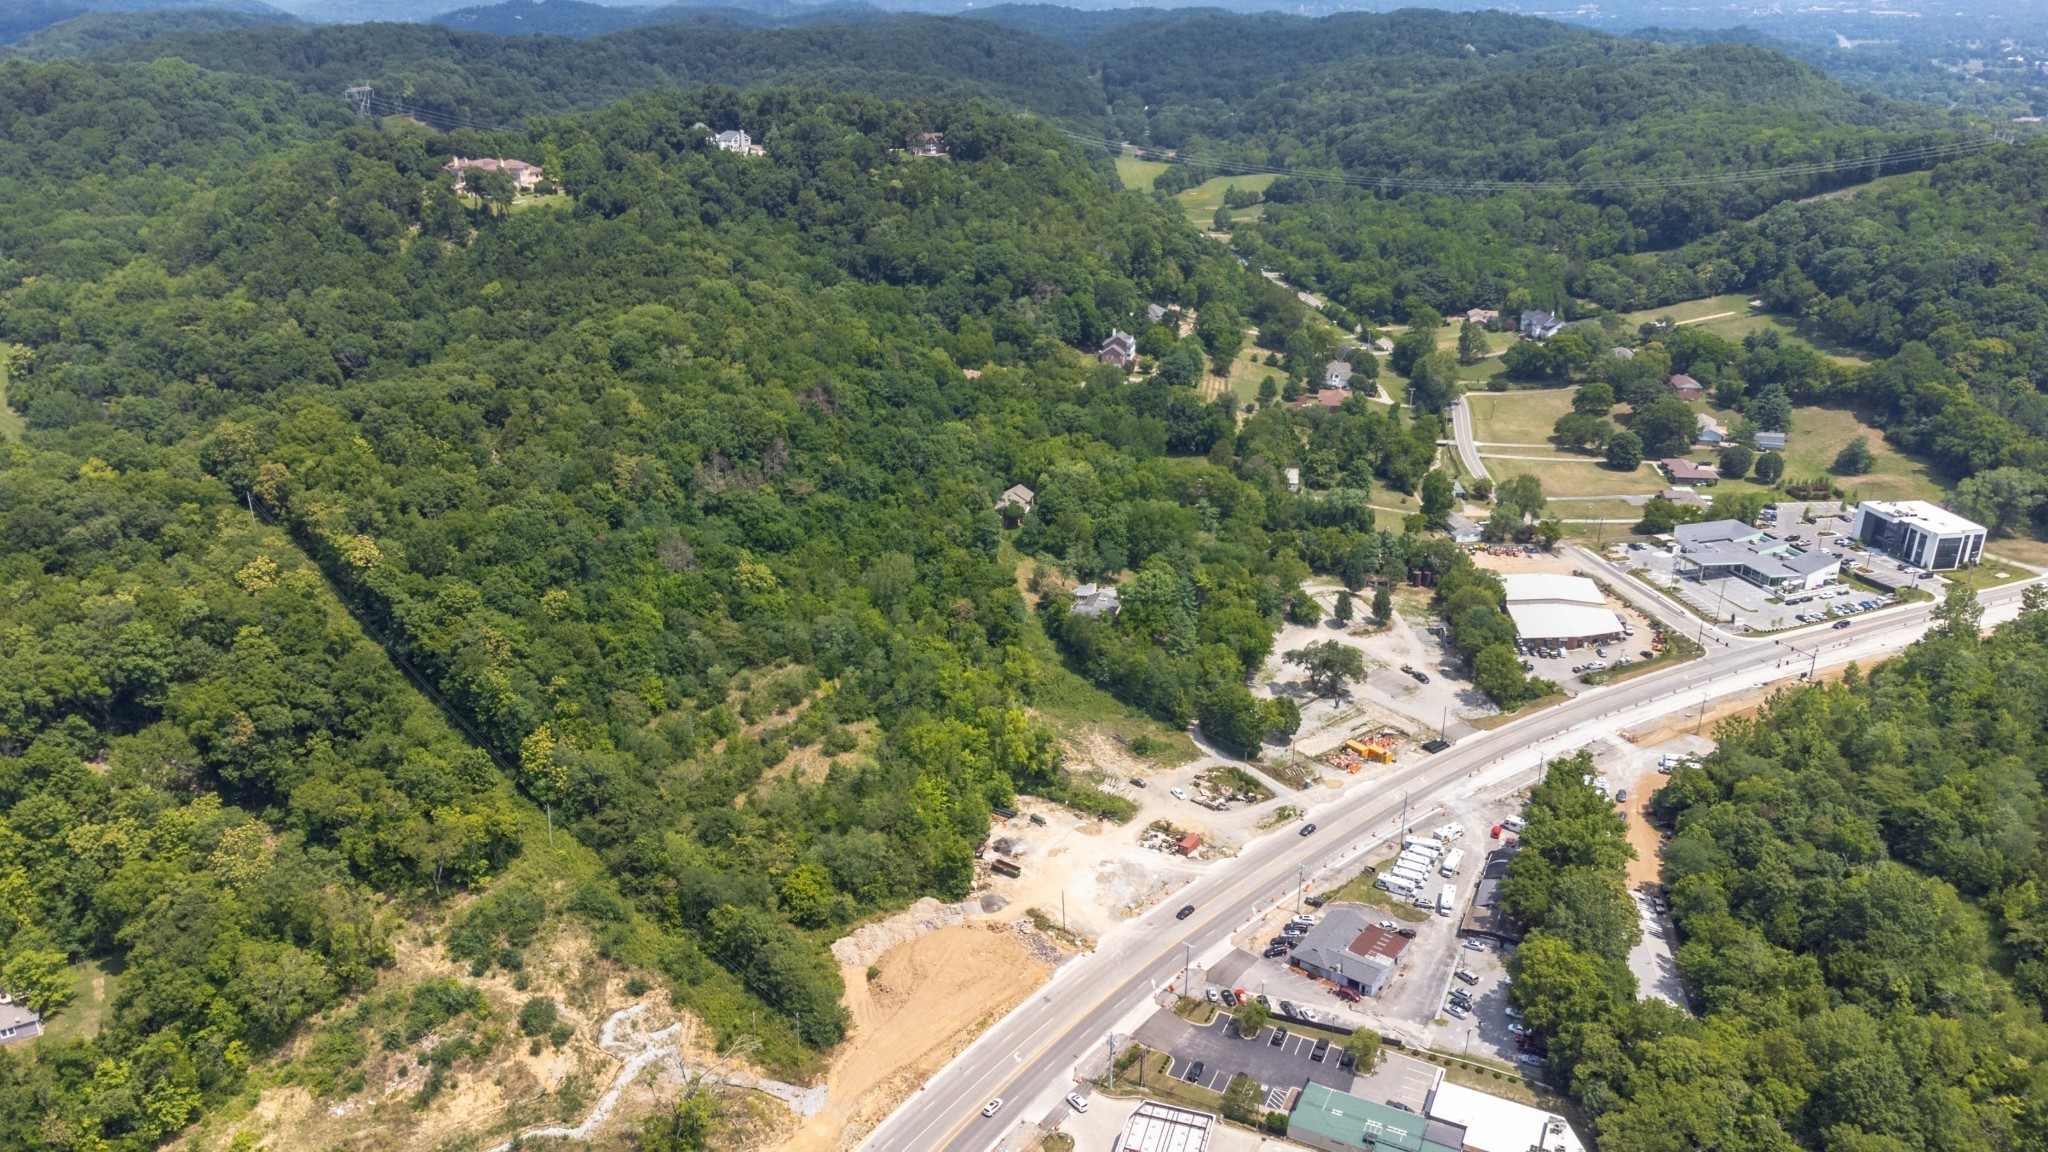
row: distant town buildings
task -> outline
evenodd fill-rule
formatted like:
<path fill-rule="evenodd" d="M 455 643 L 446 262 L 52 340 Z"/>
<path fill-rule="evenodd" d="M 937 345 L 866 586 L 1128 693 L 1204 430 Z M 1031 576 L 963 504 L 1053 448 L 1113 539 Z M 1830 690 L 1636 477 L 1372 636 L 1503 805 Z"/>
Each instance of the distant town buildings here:
<path fill-rule="evenodd" d="M 1572 648 L 1601 643 L 1624 636 L 1624 621 L 1609 605 L 1604 594 L 1594 581 L 1586 577 L 1547 573 L 1508 573 L 1501 578 L 1505 593 L 1506 609 L 1521 639 L 1534 644 Z"/>
<path fill-rule="evenodd" d="M 1720 478 L 1714 465 L 1695 462 L 1687 459 L 1673 457 L 1664 459 L 1659 462 L 1673 484 L 1698 487 L 1716 485 Z"/>
<path fill-rule="evenodd" d="M 1337 905 L 1326 909 L 1322 921 L 1301 939 L 1288 958 L 1289 965 L 1317 979 L 1328 980 L 1340 987 L 1350 987 L 1365 995 L 1377 995 L 1393 979 L 1408 939 L 1378 926 L 1371 910 L 1359 905 Z"/>

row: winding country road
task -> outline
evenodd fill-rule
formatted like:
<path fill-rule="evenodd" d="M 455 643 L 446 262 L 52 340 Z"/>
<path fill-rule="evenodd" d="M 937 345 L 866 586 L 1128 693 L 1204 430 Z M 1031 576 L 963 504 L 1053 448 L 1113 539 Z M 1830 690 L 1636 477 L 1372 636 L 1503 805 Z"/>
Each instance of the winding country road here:
<path fill-rule="evenodd" d="M 1496 789 L 1530 773 L 1546 759 L 1720 697 L 1794 681 L 1813 667 L 1877 659 L 1897 652 L 1925 632 L 1934 606 L 1923 602 L 1853 617 L 1850 627 L 1765 640 L 1709 634 L 1708 654 L 1699 659 L 1587 693 L 1475 737 L 1442 754 L 1400 761 L 1377 789 L 1357 789 L 1308 811 L 1321 830 L 1306 838 L 1285 829 L 1254 841 L 1236 858 L 1219 863 L 1167 902 L 1104 936 L 1096 951 L 1067 963 L 1040 994 L 1014 1009 L 886 1119 L 861 1145 L 872 1152 L 985 1152 L 1022 1122 L 1035 1122 L 1065 1108 L 1060 1102 L 1092 1060 L 1096 1069 L 1111 1037 L 1127 1033 L 1153 1009 L 1154 996 L 1191 963 L 1226 954 L 1232 932 L 1264 909 L 1292 896 L 1298 868 L 1312 875 L 1397 833 L 1405 802 L 1416 812 L 1441 799 Z M 1983 593 L 1987 625 L 2013 616 L 2029 581 Z M 981 1116 L 981 1105 L 999 1096 L 1006 1104 L 994 1118 Z M 1185 903 L 1196 909 L 1185 921 L 1173 915 Z"/>

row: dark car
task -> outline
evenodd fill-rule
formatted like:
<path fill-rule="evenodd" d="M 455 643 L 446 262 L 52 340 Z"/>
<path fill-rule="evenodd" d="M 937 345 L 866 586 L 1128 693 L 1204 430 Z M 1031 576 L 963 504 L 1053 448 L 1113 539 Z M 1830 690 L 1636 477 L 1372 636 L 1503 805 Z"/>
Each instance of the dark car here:
<path fill-rule="evenodd" d="M 1430 678 L 1428 674 L 1418 669 L 1414 669 L 1409 673 L 1413 678 L 1420 683 L 1425 684 L 1430 683 Z"/>
<path fill-rule="evenodd" d="M 1396 930 L 1397 935 L 1407 938 L 1412 939 L 1416 938 L 1417 934 L 1416 930 L 1412 928 L 1403 927 Z"/>
<path fill-rule="evenodd" d="M 1319 1038 L 1311 1054 L 1312 1061 L 1320 1063 L 1324 1061 L 1330 1046 L 1327 1038 Z"/>
<path fill-rule="evenodd" d="M 1290 1001 L 1283 999 L 1280 1003 L 1280 1013 L 1284 1016 L 1291 1018 L 1295 1017 L 1296 1013 L 1296 1006 Z"/>
<path fill-rule="evenodd" d="M 1317 829 L 1317 825 L 1313 822 L 1303 825 L 1298 835 L 1305 837 L 1314 833 Z"/>
<path fill-rule="evenodd" d="M 1197 1082 L 1201 1080 L 1206 1065 L 1200 1061 L 1196 1061 L 1190 1066 L 1185 1075 L 1185 1079 L 1190 1082 Z"/>
<path fill-rule="evenodd" d="M 1340 1059 L 1340 1068 L 1348 1071 L 1354 1068 L 1356 1059 L 1354 1054 L 1347 1049 L 1341 1052 Z"/>
<path fill-rule="evenodd" d="M 1834 629 L 1843 629 L 1851 626 L 1852 621 L 1845 619 L 1836 622 L 1833 626 Z"/>
<path fill-rule="evenodd" d="M 1195 910 L 1195 906 L 1191 904 L 1182 907 L 1176 914 L 1176 919 L 1183 920 L 1189 917 Z"/>
<path fill-rule="evenodd" d="M 1147 787 L 1145 781 L 1139 778 L 1133 777 L 1128 779 L 1128 783 L 1132 786 L 1136 788 L 1142 789 Z"/>
<path fill-rule="evenodd" d="M 1319 896 L 1309 896 L 1303 901 L 1306 905 L 1312 908 L 1321 908 L 1324 904 L 1324 899 Z"/>
<path fill-rule="evenodd" d="M 1280 1046 L 1284 1044 L 1289 1035 L 1284 1029 L 1277 1027 L 1273 1029 L 1268 1042 L 1270 1046 Z"/>
<path fill-rule="evenodd" d="M 1238 1005 L 1238 999 L 1234 991 L 1226 989 L 1220 993 L 1223 1004 L 1227 1007 L 1233 1008 Z"/>
<path fill-rule="evenodd" d="M 1264 958 L 1277 958 L 1287 955 L 1290 950 L 1283 945 L 1273 945 L 1265 948 L 1262 954 Z"/>
<path fill-rule="evenodd" d="M 1421 746 L 1424 752 L 1431 753 L 1437 753 L 1445 750 L 1452 746 L 1452 742 L 1446 739 L 1438 738 L 1427 742 Z"/>

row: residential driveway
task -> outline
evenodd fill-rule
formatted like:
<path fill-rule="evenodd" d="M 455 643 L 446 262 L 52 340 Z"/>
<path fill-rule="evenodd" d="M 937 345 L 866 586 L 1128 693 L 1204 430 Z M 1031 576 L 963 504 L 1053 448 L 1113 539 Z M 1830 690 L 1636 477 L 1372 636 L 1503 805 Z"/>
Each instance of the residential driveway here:
<path fill-rule="evenodd" d="M 1639 999 L 1659 999 L 1690 1012 L 1671 946 L 1673 927 L 1667 916 L 1656 913 L 1650 897 L 1639 890 L 1631 893 L 1637 906 L 1642 938 L 1629 955 L 1628 963 L 1637 980 Z"/>
<path fill-rule="evenodd" d="M 1268 1089 L 1297 1087 L 1310 1081 L 1348 1092 L 1355 1076 L 1341 1065 L 1342 1048 L 1333 1040 L 1320 1063 L 1312 1059 L 1315 1038 L 1292 1034 L 1280 1023 L 1262 1030 L 1257 1040 L 1238 1038 L 1231 1020 L 1221 1014 L 1208 1027 L 1189 1027 L 1171 1051 L 1171 1075 L 1184 1080 L 1195 1062 L 1205 1065 L 1199 1085 L 1221 1093 L 1236 1074 L 1248 1074 Z M 1280 1044 L 1271 1043 L 1276 1033 L 1282 1034 Z"/>

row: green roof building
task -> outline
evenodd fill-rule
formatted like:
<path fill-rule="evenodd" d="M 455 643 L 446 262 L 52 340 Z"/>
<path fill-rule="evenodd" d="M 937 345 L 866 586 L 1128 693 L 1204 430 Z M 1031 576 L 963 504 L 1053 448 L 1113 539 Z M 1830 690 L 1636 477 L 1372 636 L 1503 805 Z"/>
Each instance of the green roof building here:
<path fill-rule="evenodd" d="M 1431 1122 L 1420 1115 L 1346 1094 L 1316 1083 L 1307 1083 L 1289 1119 L 1287 1135 L 1290 1140 L 1330 1152 L 1461 1152 L 1460 1146 L 1431 1139 Z"/>

